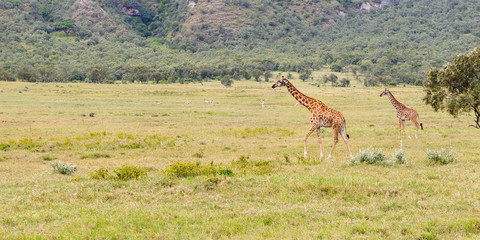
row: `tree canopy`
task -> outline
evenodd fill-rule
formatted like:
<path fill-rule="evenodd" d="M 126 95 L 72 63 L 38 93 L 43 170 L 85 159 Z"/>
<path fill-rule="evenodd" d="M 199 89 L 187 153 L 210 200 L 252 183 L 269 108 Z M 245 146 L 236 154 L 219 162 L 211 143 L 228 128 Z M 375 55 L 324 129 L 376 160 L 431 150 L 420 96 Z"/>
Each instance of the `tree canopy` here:
<path fill-rule="evenodd" d="M 425 87 L 426 96 L 424 98 L 425 103 L 432 106 L 435 111 L 442 110 L 446 110 L 450 115 L 455 116 L 462 112 L 474 112 L 476 118 L 474 127 L 480 129 L 480 48 L 475 48 L 472 52 L 459 55 L 453 59 L 453 62 L 448 64 L 442 68 L 438 69 L 431 69 L 427 76 Z"/>

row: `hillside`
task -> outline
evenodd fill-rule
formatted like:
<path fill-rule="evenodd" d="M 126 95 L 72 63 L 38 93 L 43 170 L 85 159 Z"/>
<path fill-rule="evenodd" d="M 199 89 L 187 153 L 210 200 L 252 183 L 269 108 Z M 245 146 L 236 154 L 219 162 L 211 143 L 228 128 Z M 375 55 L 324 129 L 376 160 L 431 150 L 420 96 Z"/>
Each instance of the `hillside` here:
<path fill-rule="evenodd" d="M 90 81 L 95 82 L 134 81 L 178 82 L 203 80 L 222 77 L 228 75 L 234 78 L 257 78 L 271 71 L 305 71 L 329 67 L 336 71 L 346 71 L 362 74 L 367 77 L 366 85 L 407 83 L 421 85 L 427 70 L 444 64 L 453 56 L 477 47 L 480 40 L 480 5 L 477 0 L 449 1 L 420 0 L 416 1 L 394 0 L 370 1 L 350 0 L 308 1 L 286 0 L 199 0 L 195 1 L 147 0 L 68 0 L 64 1 L 46 0 L 0 0 L 0 61 L 0 79 L 5 80 L 44 81 Z"/>

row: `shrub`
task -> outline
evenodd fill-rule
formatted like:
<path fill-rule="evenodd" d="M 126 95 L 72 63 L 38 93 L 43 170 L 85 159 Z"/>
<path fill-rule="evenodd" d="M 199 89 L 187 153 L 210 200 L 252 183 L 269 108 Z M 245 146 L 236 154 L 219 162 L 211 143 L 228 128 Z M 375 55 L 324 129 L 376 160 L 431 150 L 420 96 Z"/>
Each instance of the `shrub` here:
<path fill-rule="evenodd" d="M 432 163 L 436 164 L 445 165 L 450 163 L 456 161 L 454 154 L 451 149 L 449 150 L 442 148 L 440 153 L 436 151 L 432 150 L 428 150 L 427 155 L 428 153 L 428 158 Z"/>
<path fill-rule="evenodd" d="M 147 175 L 147 170 L 143 167 L 136 166 L 132 165 L 128 165 L 126 164 L 114 169 L 115 179 L 122 180 L 129 180 L 133 179 L 137 180 Z"/>
<path fill-rule="evenodd" d="M 51 164 L 52 166 L 52 172 L 55 173 L 55 172 L 58 173 L 62 174 L 67 175 L 71 174 L 77 170 L 77 166 L 73 164 L 65 164 L 60 161 L 55 161 Z"/>
<path fill-rule="evenodd" d="M 393 165 L 402 164 L 404 164 L 406 161 L 404 154 L 403 149 L 401 146 L 392 156 L 392 160 L 391 160 Z"/>
<path fill-rule="evenodd" d="M 102 168 L 96 170 L 90 173 L 90 178 L 93 179 L 101 180 L 104 179 L 113 179 L 113 175 L 110 173 L 108 169 L 102 167 Z"/>
<path fill-rule="evenodd" d="M 134 179 L 137 180 L 147 175 L 148 171 L 145 167 L 143 167 L 132 165 L 125 164 L 120 167 L 114 168 L 113 170 L 113 174 L 106 168 L 101 168 L 94 171 L 90 173 L 90 178 L 99 180 L 106 179 L 121 180 L 126 181 Z"/>
<path fill-rule="evenodd" d="M 400 147 L 397 151 L 392 154 L 392 158 L 391 159 L 387 159 L 387 158 L 384 154 L 381 149 L 374 149 L 360 150 L 355 157 L 350 160 L 350 164 L 357 165 L 362 163 L 369 164 L 375 164 L 380 165 L 393 166 L 398 164 L 402 164 L 406 163 L 406 160 L 404 155 L 403 148 L 401 145 Z"/>
<path fill-rule="evenodd" d="M 377 164 L 386 165 L 387 163 L 387 159 L 382 150 L 383 149 L 368 149 L 366 150 L 360 150 L 355 157 L 350 160 L 351 164 L 357 165 L 358 164 L 364 163 L 369 164 Z"/>
<path fill-rule="evenodd" d="M 228 76 L 224 76 L 221 80 L 220 83 L 226 87 L 228 87 L 232 86 L 233 82 L 233 80 L 229 77 L 231 76 L 226 75 Z"/>
<path fill-rule="evenodd" d="M 166 174 L 178 177 L 192 177 L 204 175 L 211 175 L 215 176 L 217 174 L 227 176 L 233 176 L 234 174 L 232 170 L 228 169 L 221 168 L 220 166 L 214 166 L 213 162 L 208 165 L 201 165 L 198 161 L 197 163 L 185 162 L 176 162 L 172 164 L 165 170 Z"/>

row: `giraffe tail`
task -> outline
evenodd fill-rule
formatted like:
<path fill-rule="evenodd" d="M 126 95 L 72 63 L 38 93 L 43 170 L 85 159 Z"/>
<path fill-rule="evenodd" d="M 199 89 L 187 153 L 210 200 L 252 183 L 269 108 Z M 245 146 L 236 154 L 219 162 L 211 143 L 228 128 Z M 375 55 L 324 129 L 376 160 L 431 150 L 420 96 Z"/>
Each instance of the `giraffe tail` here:
<path fill-rule="evenodd" d="M 423 123 L 419 122 L 421 123 L 419 123 L 421 130 L 423 130 Z M 418 115 L 418 120 L 420 121 L 420 117 Z"/>
<path fill-rule="evenodd" d="M 347 135 L 347 129 L 346 120 L 344 120 L 344 128 L 346 135 L 347 139 L 351 138 L 350 137 L 348 133 Z"/>

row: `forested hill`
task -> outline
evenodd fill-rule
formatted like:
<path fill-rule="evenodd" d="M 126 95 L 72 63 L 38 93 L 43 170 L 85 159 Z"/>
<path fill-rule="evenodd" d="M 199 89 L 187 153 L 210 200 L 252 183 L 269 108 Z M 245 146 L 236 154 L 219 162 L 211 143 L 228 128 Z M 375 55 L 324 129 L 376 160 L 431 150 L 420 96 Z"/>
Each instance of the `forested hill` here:
<path fill-rule="evenodd" d="M 327 66 L 336 71 L 346 71 L 365 74 L 365 85 L 406 83 L 413 84 L 422 84 L 425 72 L 432 67 L 440 67 L 454 56 L 480 46 L 480 3 L 475 0 L 247 0 L 18 0 L 0 0 L 0 80 L 49 81 L 82 81 L 101 82 L 128 81 L 185 82 L 227 77 L 253 79 L 268 78 L 272 70 L 307 72 Z"/>

